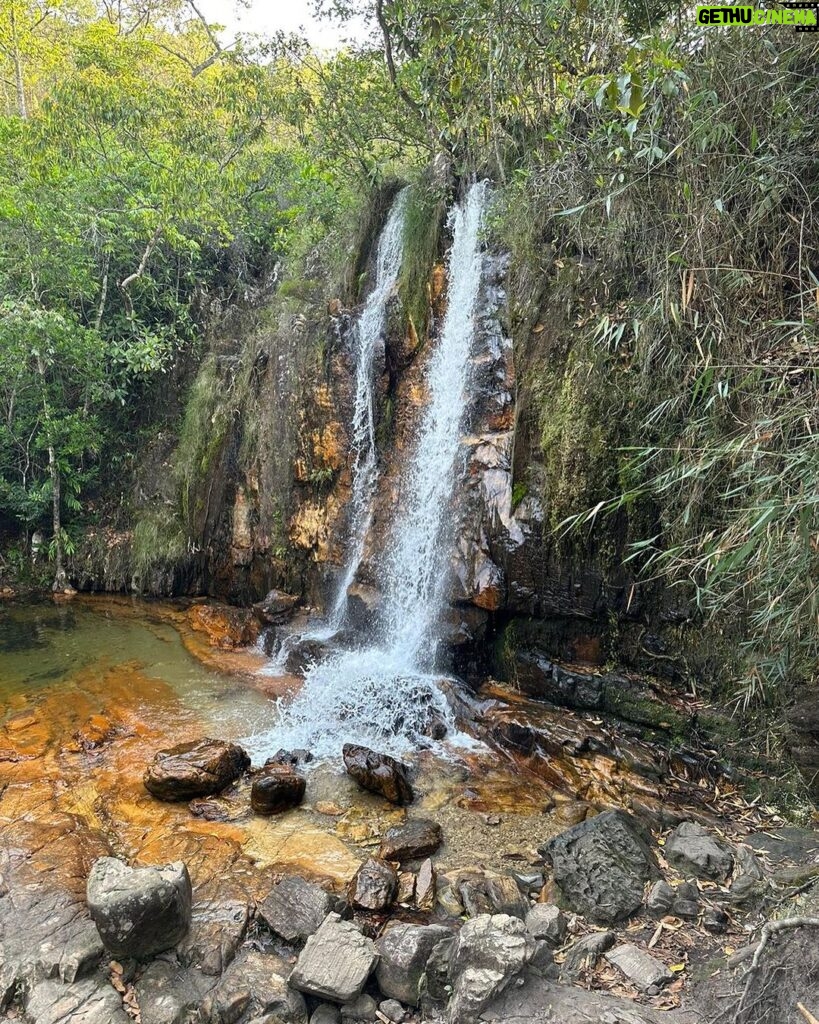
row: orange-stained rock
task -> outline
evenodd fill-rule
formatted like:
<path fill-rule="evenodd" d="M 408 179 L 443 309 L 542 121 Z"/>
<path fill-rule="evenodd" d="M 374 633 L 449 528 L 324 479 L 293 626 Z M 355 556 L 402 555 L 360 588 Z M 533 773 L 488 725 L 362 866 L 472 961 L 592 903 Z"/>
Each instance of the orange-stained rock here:
<path fill-rule="evenodd" d="M 188 613 L 188 620 L 192 629 L 205 634 L 212 645 L 227 650 L 253 643 L 258 637 L 258 622 L 249 610 L 220 604 L 196 604 L 191 607 Z"/>
<path fill-rule="evenodd" d="M 313 460 L 317 467 L 334 471 L 339 470 L 345 462 L 346 452 L 346 436 L 344 428 L 339 421 L 333 420 L 320 429 L 313 431 L 310 436 Z"/>

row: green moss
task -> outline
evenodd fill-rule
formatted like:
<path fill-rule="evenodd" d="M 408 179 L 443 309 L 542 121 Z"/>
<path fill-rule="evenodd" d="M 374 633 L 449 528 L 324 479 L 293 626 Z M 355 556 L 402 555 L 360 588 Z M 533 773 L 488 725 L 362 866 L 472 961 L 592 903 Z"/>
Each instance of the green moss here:
<path fill-rule="evenodd" d="M 422 179 L 410 189 L 405 214 L 403 259 L 399 280 L 399 291 L 406 315 L 412 322 L 420 339 L 426 335 L 429 315 L 429 282 L 431 269 L 438 258 L 441 233 L 446 207 L 446 198 L 442 188 Z"/>
<path fill-rule="evenodd" d="M 562 369 L 543 371 L 536 385 L 536 394 L 539 407 L 541 434 L 540 441 L 546 467 L 547 501 L 550 525 L 555 532 L 569 516 L 582 512 L 604 499 L 612 496 L 617 463 L 615 430 L 610 424 L 604 409 L 605 396 L 603 382 L 596 360 L 582 344 L 571 351 Z"/>
<path fill-rule="evenodd" d="M 514 511 L 528 495 L 529 489 L 528 483 L 521 481 L 514 484 L 512 495 L 512 510 Z"/>
<path fill-rule="evenodd" d="M 134 529 L 131 550 L 131 567 L 134 577 L 144 582 L 155 568 L 174 564 L 185 556 L 187 549 L 187 535 L 183 525 L 173 510 L 152 510 L 138 521 Z"/>

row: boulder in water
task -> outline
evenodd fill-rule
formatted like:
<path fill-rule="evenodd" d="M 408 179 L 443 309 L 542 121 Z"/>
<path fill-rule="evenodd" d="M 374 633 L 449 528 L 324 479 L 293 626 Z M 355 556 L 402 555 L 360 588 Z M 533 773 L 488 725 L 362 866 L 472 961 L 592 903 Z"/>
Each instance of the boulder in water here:
<path fill-rule="evenodd" d="M 273 764 L 265 768 L 254 777 L 251 790 L 251 805 L 254 813 L 268 815 L 282 813 L 299 805 L 304 798 L 306 787 L 306 780 L 289 765 Z"/>
<path fill-rule="evenodd" d="M 379 856 L 386 860 L 399 862 L 422 859 L 436 852 L 444 841 L 441 827 L 437 822 L 427 819 L 413 819 L 400 826 L 388 829 L 382 840 Z"/>
<path fill-rule="evenodd" d="M 165 801 L 186 801 L 220 792 L 245 772 L 250 766 L 250 758 L 243 748 L 233 743 L 207 738 L 181 744 L 167 750 L 159 751 L 143 777 L 145 788 L 154 796 Z"/>
<path fill-rule="evenodd" d="M 115 956 L 145 959 L 174 946 L 185 936 L 191 923 L 192 903 L 191 881 L 184 863 L 178 862 L 162 867 L 134 868 L 115 858 L 103 857 L 94 863 L 87 884 L 87 898 L 90 913 L 106 949 Z"/>
<path fill-rule="evenodd" d="M 350 902 L 357 908 L 374 911 L 384 910 L 391 904 L 396 894 L 398 882 L 396 873 L 392 866 L 385 861 L 370 857 L 360 868 L 350 886 Z"/>
<path fill-rule="evenodd" d="M 215 603 L 211 604 L 196 604 L 188 611 L 188 621 L 193 630 L 205 634 L 210 644 L 221 649 L 228 650 L 254 643 L 258 636 L 259 627 L 253 615 L 248 609 Z"/>
<path fill-rule="evenodd" d="M 414 794 L 409 779 L 409 772 L 406 765 L 386 754 L 377 752 L 365 747 L 346 743 L 343 749 L 343 759 L 347 772 L 361 787 L 384 797 L 391 802 L 400 805 L 405 805 L 413 802 Z"/>

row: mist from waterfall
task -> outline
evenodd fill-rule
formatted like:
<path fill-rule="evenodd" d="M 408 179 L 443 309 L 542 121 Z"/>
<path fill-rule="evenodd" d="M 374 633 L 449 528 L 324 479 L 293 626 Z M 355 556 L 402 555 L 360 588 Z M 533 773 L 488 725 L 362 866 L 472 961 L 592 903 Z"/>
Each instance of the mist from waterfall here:
<path fill-rule="evenodd" d="M 470 363 L 483 267 L 482 228 L 488 192 L 487 182 L 473 185 L 464 200 L 451 211 L 449 224 L 453 239 L 448 258 L 447 309 L 439 338 L 428 364 L 426 376 L 427 403 L 422 412 L 412 457 L 402 477 L 398 509 L 383 563 L 381 584 L 384 597 L 373 646 L 335 652 L 308 670 L 301 690 L 289 706 L 282 708 L 280 727 L 255 742 L 256 748 L 307 747 L 317 756 L 338 756 L 344 742 L 357 742 L 396 752 L 415 747 L 436 719 L 454 732 L 452 713 L 439 684 L 441 675 L 435 672 L 436 627 L 443 609 L 452 541 L 449 525 L 463 421 L 469 395 Z"/>

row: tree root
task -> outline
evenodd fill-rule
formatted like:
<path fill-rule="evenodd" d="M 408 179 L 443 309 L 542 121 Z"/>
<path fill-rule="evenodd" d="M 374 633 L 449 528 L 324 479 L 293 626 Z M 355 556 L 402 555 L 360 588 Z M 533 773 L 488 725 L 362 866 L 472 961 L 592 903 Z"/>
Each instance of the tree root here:
<path fill-rule="evenodd" d="M 750 965 L 745 975 L 745 982 L 741 998 L 734 1015 L 735 1021 L 740 1022 L 742 1013 L 745 1009 L 752 986 L 761 963 L 762 956 L 772 937 L 781 932 L 802 927 L 814 927 L 819 928 L 819 918 L 815 917 L 796 916 L 767 922 L 762 929 L 759 942 L 756 948 Z M 810 1024 L 819 1024 L 811 1014 L 799 1004 L 797 1004 L 802 1014 Z"/>

